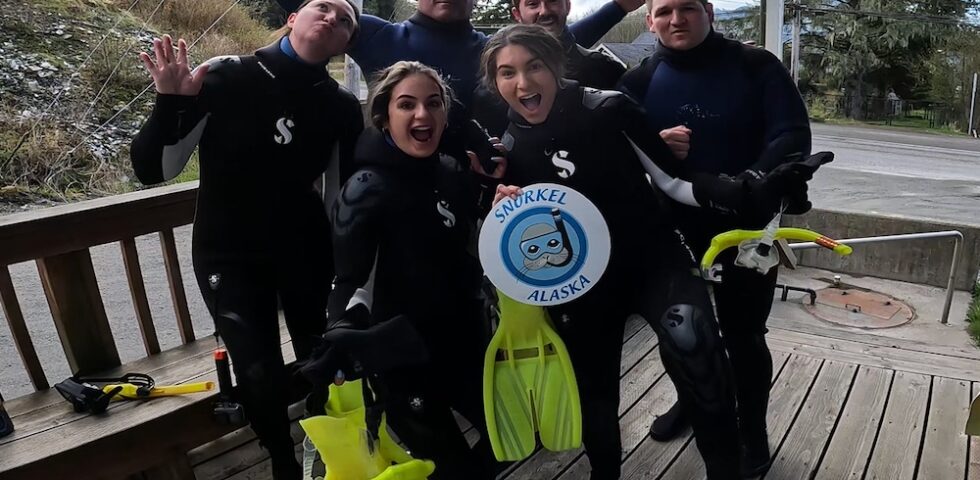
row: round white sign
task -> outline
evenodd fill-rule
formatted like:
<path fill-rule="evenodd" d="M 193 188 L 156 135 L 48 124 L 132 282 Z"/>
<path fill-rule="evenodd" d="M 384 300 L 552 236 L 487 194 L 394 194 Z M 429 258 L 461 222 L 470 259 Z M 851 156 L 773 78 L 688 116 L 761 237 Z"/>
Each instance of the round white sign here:
<path fill-rule="evenodd" d="M 506 198 L 495 205 L 483 223 L 479 241 L 479 254 L 485 273 L 493 284 L 506 295 L 522 303 L 543 306 L 562 304 L 580 297 L 598 282 L 608 263 L 610 252 L 610 241 L 608 228 L 601 214 L 592 202 L 575 190 L 558 184 L 542 183 L 524 187 L 522 194 L 515 199 Z"/>

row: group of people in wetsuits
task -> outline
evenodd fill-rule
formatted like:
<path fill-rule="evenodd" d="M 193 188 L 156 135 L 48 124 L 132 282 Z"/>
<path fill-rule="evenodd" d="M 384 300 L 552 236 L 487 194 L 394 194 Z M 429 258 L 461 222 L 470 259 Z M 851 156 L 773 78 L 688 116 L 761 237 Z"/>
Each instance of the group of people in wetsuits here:
<path fill-rule="evenodd" d="M 732 228 L 760 228 L 778 211 L 801 213 L 807 210 L 806 181 L 812 177 L 809 124 L 802 99 L 781 63 L 771 54 L 724 38 L 712 30 L 713 5 L 699 0 L 647 0 L 647 24 L 660 40 L 653 55 L 631 71 L 606 54 L 586 49 L 629 11 L 644 5 L 637 0 L 613 0 L 583 20 L 568 26 L 569 0 L 514 0 L 513 14 L 518 23 L 487 37 L 469 24 L 472 0 L 420 0 L 414 17 L 395 24 L 361 13 L 349 0 L 281 1 L 291 13 L 279 39 L 250 56 L 218 57 L 191 70 L 185 43 L 164 37 L 140 57 L 156 83 L 157 105 L 130 149 L 136 176 L 147 185 L 175 178 L 199 147 L 200 185 L 192 248 L 195 273 L 218 330 L 231 355 L 247 417 L 271 457 L 274 479 L 300 478 L 286 411 L 293 374 L 283 364 L 278 333 L 278 310 L 281 306 L 299 364 L 321 351 L 323 332 L 407 316 L 425 343 L 429 361 L 384 375 L 386 421 L 416 457 L 435 460 L 437 479 L 494 478 L 503 466 L 493 460 L 485 432 L 481 390 L 483 355 L 489 335 L 481 268 L 473 248 L 478 223 L 492 203 L 520 193 L 520 186 L 546 181 L 578 190 L 596 205 L 608 224 L 612 248 L 607 272 L 593 289 L 575 301 L 548 309 L 572 357 L 582 401 L 584 443 L 594 479 L 619 479 L 622 453 L 618 421 L 620 359 L 624 326 L 629 314 L 640 314 L 658 334 L 662 360 L 678 392 L 678 404 L 655 420 L 650 436 L 665 441 L 692 427 L 709 479 L 752 478 L 771 464 L 765 420 L 773 365 L 764 337 L 775 278 L 736 266 L 733 255 L 722 256 L 723 280 L 713 286 L 714 306 L 696 265 L 713 235 Z M 373 78 L 366 126 L 358 100 L 327 75 L 326 62 L 346 52 Z M 489 165 L 463 131 L 472 118 L 487 128 L 495 155 Z M 453 412 L 463 416 L 483 435 L 472 447 L 462 435 Z M 575 171 L 551 162 L 559 149 Z"/>

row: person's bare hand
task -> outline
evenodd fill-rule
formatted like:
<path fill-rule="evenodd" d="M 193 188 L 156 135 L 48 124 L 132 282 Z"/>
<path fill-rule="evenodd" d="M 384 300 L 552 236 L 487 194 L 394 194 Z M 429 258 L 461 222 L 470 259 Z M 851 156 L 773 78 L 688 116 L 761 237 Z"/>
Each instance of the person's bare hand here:
<path fill-rule="evenodd" d="M 516 199 L 520 195 L 523 193 L 520 187 L 513 185 L 507 185 L 499 184 L 497 187 L 493 202 L 494 206 L 503 199 L 508 197 L 512 199 Z"/>
<path fill-rule="evenodd" d="M 660 136 L 678 159 L 686 159 L 690 149 L 690 135 L 692 131 L 684 125 L 679 125 L 674 127 L 660 131 Z"/>
<path fill-rule="evenodd" d="M 157 92 L 163 94 L 169 94 L 189 96 L 196 96 L 201 90 L 209 65 L 203 64 L 192 71 L 189 66 L 187 54 L 187 46 L 184 39 L 179 39 L 177 51 L 175 56 L 172 39 L 169 35 L 164 35 L 162 39 L 153 39 L 153 58 L 146 52 L 140 52 L 140 59 L 152 77 Z"/>

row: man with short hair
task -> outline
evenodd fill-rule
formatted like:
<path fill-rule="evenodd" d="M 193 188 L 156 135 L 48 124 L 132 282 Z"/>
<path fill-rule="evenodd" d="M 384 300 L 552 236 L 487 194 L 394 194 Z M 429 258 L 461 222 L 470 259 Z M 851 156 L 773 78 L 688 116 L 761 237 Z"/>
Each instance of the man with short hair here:
<path fill-rule="evenodd" d="M 655 52 L 623 77 L 620 88 L 645 107 L 649 124 L 659 130 L 674 152 L 691 167 L 707 173 L 724 173 L 736 178 L 758 178 L 782 163 L 795 161 L 809 154 L 811 143 L 808 116 L 802 97 L 781 62 L 767 51 L 724 38 L 711 27 L 714 18 L 713 5 L 703 0 L 648 0 L 647 26 L 659 38 Z M 722 281 L 714 287 L 717 316 L 735 377 L 742 453 L 742 473 L 747 479 L 765 472 L 771 464 L 766 427 L 767 404 L 772 376 L 772 359 L 764 337 L 777 274 L 775 268 L 765 275 L 734 265 L 734 250 L 721 255 Z M 733 228 L 761 228 L 772 218 L 748 218 L 735 212 L 721 213 L 675 205 L 677 223 L 697 255 L 702 255 L 714 235 Z M 689 422 L 678 403 L 654 422 L 650 437 L 663 441 L 676 437 Z"/>

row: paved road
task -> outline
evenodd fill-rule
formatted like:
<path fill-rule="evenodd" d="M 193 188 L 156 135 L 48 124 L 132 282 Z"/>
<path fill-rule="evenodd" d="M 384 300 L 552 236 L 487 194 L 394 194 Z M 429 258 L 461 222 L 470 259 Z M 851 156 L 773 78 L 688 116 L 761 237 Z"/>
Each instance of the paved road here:
<path fill-rule="evenodd" d="M 814 203 L 819 207 L 847 210 L 873 211 L 980 224 L 980 140 L 861 128 L 814 125 L 814 150 L 833 150 L 837 155 L 837 161 L 820 170 L 812 185 Z M 110 244 L 91 249 L 111 325 L 123 362 L 144 355 L 127 288 L 118 245 Z M 56 383 L 70 374 L 40 286 L 36 268 L 32 262 L 11 266 L 10 270 L 37 349 L 50 381 Z M 157 238 L 152 235 L 138 239 L 141 261 L 155 323 L 163 348 L 179 344 Z M 7 329 L 0 326 L 0 391 L 9 399 L 32 391 Z M 210 334 L 213 328 L 193 279 L 189 251 L 190 227 L 185 227 L 176 231 L 183 274 L 195 328 L 199 335 Z"/>
<path fill-rule="evenodd" d="M 811 185 L 813 201 L 817 207 L 850 211 L 875 212 L 965 223 L 980 224 L 980 140 L 964 137 L 952 137 L 899 131 L 815 124 L 813 130 L 814 151 L 829 150 L 836 153 L 835 161 L 820 170 Z"/>

